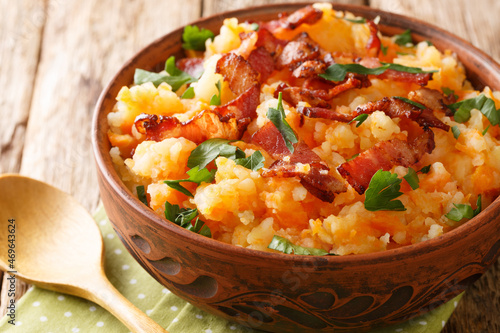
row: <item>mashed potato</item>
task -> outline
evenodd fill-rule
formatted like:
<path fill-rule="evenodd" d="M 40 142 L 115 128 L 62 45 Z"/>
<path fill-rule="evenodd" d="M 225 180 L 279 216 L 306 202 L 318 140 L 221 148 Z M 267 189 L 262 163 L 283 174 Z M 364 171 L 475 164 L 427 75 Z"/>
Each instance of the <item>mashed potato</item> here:
<path fill-rule="evenodd" d="M 119 92 L 114 110 L 108 116 L 111 153 L 117 172 L 134 194 L 140 185 L 146 188 L 148 206 L 163 217 L 166 203 L 186 209 L 197 209 L 198 218 L 208 226 L 214 239 L 235 245 L 263 251 L 275 251 L 267 247 L 275 236 L 280 236 L 297 246 L 321 249 L 328 253 L 342 255 L 375 252 L 412 244 L 434 238 L 466 222 L 495 199 L 500 192 L 500 131 L 490 113 L 499 115 L 500 94 L 487 88 L 476 92 L 465 78 L 465 70 L 453 52 L 438 49 L 426 41 L 410 45 L 397 45 L 395 37 L 381 36 L 374 22 L 363 21 L 349 13 L 333 11 L 330 4 L 317 4 L 270 23 L 253 24 L 226 18 L 218 36 L 206 39 L 204 51 L 187 51 L 188 56 L 203 69 L 203 74 L 174 91 L 167 78 L 160 84 L 140 82 Z M 377 195 L 354 186 L 356 176 L 339 173 L 339 167 L 349 165 L 371 177 L 379 169 L 396 176 L 399 193 L 390 200 L 398 200 L 405 210 L 388 209 L 381 204 L 380 210 L 369 209 L 365 204 L 367 197 L 377 201 Z M 270 126 L 270 110 L 279 109 L 278 92 L 282 93 L 283 123 L 288 124 L 298 142 L 294 147 L 296 152 L 300 145 L 317 160 L 296 162 L 295 154 L 272 151 L 253 138 Z M 422 75 L 391 69 L 382 74 L 355 73 L 339 81 L 318 77 L 334 65 L 353 63 L 372 69 L 387 63 L 421 69 Z M 222 147 L 233 149 L 233 153 L 215 153 L 205 166 L 213 175 L 201 181 L 193 181 L 192 174 L 204 167 L 193 166 L 192 158 L 200 146 L 214 138 L 229 139 Z M 381 147 L 393 146 L 394 142 L 406 147 L 418 157 L 411 159 L 391 158 Z M 486 97 L 484 105 L 476 104 L 467 111 L 465 119 L 457 119 L 458 107 L 453 103 L 479 97 Z M 338 184 L 333 196 L 325 196 L 323 180 Z M 383 167 L 372 169 L 372 164 L 363 165 L 360 159 L 369 157 L 373 160 L 384 160 Z M 422 153 L 415 140 L 424 136 L 433 146 Z M 255 107 L 248 107 L 253 87 L 259 87 Z M 191 75 L 193 67 L 187 61 L 177 66 Z M 396 105 L 403 105 L 405 114 L 395 114 Z M 221 59 L 231 59 L 224 65 L 231 66 L 225 73 Z M 314 171 L 319 179 L 315 184 L 309 177 Z M 162 72 L 163 77 L 171 77 L 179 74 Z M 481 111 L 489 102 L 490 114 Z M 280 131 L 279 140 L 287 141 L 285 135 Z M 271 68 L 261 65 L 271 59 Z M 185 96 L 191 87 L 194 96 Z M 418 182 L 413 187 L 407 178 Z M 233 58 L 223 58 L 232 52 Z"/>

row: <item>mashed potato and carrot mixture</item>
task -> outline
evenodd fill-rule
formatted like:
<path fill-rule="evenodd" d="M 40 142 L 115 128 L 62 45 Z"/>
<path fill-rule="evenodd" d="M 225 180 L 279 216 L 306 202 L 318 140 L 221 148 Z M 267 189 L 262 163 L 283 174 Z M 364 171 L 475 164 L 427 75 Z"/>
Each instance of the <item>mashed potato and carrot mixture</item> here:
<path fill-rule="evenodd" d="M 236 18 L 226 19 L 217 36 L 207 30 L 190 25 L 184 30 L 183 41 L 186 58 L 168 57 L 163 72 L 155 73 L 137 68 L 132 86 L 120 89 L 114 109 L 108 116 L 112 160 L 124 183 L 156 213 L 183 227 L 226 243 L 258 250 L 302 254 L 356 254 L 386 250 L 431 239 L 465 223 L 492 202 L 500 192 L 500 93 L 486 88 L 477 92 L 467 80 L 464 69 L 453 52 L 439 50 L 427 41 L 415 43 L 409 30 L 397 36 L 383 36 L 378 29 L 379 22 L 332 10 L 330 4 L 315 4 L 268 22 L 238 22 Z"/>

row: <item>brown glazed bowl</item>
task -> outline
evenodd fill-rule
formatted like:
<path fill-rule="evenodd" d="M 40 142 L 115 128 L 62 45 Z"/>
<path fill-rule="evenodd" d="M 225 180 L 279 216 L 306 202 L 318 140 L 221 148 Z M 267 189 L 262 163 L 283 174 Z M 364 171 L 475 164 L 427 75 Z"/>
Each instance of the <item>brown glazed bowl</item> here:
<path fill-rule="evenodd" d="M 106 135 L 108 128 L 106 116 L 115 103 L 115 98 L 121 87 L 132 83 L 135 68 L 150 70 L 159 69 L 170 55 L 182 56 L 181 37 L 183 29 L 179 28 L 150 44 L 125 64 L 102 93 L 95 110 L 92 135 L 102 201 L 112 224 L 122 241 L 133 256 L 153 277 L 175 294 L 206 311 L 253 328 L 275 332 L 298 332 L 365 331 L 371 328 L 400 322 L 424 313 L 444 303 L 460 293 L 478 278 L 496 259 L 500 252 L 500 201 L 499 197 L 479 215 L 463 225 L 441 236 L 421 243 L 377 253 L 357 255 L 317 257 L 268 253 L 237 247 L 198 235 L 165 220 L 146 207 L 124 186 L 114 168 L 109 154 L 110 144 Z M 410 29 L 415 40 L 430 40 L 439 50 L 452 49 L 467 69 L 468 77 L 478 90 L 487 85 L 496 90 L 500 90 L 500 66 L 487 55 L 467 42 L 445 31 L 418 20 L 365 7 L 334 4 L 334 9 L 346 11 L 372 19 L 380 15 L 380 30 L 389 36 Z M 224 17 L 236 17 L 241 20 L 271 20 L 280 12 L 292 12 L 306 4 L 283 4 L 244 9 L 202 19 L 193 24 L 218 32 Z"/>

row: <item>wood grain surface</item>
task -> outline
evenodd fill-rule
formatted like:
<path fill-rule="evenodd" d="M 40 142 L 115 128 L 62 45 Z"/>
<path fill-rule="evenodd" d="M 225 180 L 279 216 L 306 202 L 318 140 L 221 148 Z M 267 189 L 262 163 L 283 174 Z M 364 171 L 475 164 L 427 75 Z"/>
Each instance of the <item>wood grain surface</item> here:
<path fill-rule="evenodd" d="M 142 47 L 158 37 L 197 18 L 228 10 L 263 4 L 302 1 L 258 0 L 132 0 L 26 0 L 16 1 L 0 0 L 0 112 L 0 173 L 21 173 L 52 184 L 73 195 L 91 212 L 97 207 L 99 200 L 96 175 L 90 144 L 90 126 L 93 108 L 101 90 L 123 63 Z M 500 1 L 490 0 L 469 1 L 465 0 L 346 0 L 337 2 L 366 5 L 422 19 L 445 29 L 461 37 L 500 61 Z M 443 332 L 500 332 L 500 261 L 497 261 L 485 275 L 470 287 Z M 0 298 L 0 313 L 4 315 L 7 296 L 4 277 Z M 20 297 L 26 291 L 26 285 L 18 282 L 16 297 Z"/>

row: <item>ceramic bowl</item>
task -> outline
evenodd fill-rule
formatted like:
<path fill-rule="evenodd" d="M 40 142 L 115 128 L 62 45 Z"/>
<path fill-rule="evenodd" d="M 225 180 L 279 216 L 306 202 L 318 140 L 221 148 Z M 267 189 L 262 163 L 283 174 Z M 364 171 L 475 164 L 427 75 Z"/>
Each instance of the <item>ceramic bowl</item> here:
<path fill-rule="evenodd" d="M 460 293 L 478 278 L 497 257 L 500 250 L 500 198 L 493 203 L 479 215 L 463 225 L 437 238 L 413 245 L 371 254 L 319 257 L 299 256 L 261 252 L 233 246 L 195 234 L 163 219 L 142 204 L 122 183 L 114 169 L 109 155 L 110 145 L 106 135 L 108 128 L 106 117 L 115 103 L 115 98 L 121 87 L 132 83 L 135 67 L 150 70 L 159 69 L 170 55 L 182 56 L 181 39 L 182 27 L 158 39 L 142 50 L 123 66 L 102 93 L 95 110 L 92 136 L 102 200 L 109 218 L 122 241 L 133 256 L 153 277 L 175 294 L 206 311 L 250 327 L 275 332 L 361 331 L 406 320 L 437 307 Z M 415 41 L 430 40 L 439 50 L 452 49 L 466 68 L 469 79 L 479 90 L 485 85 L 500 91 L 500 67 L 490 57 L 467 42 L 449 33 L 422 21 L 365 7 L 334 4 L 334 9 L 346 11 L 368 18 L 381 17 L 380 31 L 389 36 L 411 29 Z M 218 32 L 224 17 L 236 17 L 242 20 L 270 20 L 281 12 L 292 12 L 305 4 L 281 4 L 234 11 L 202 19 L 193 24 Z"/>

